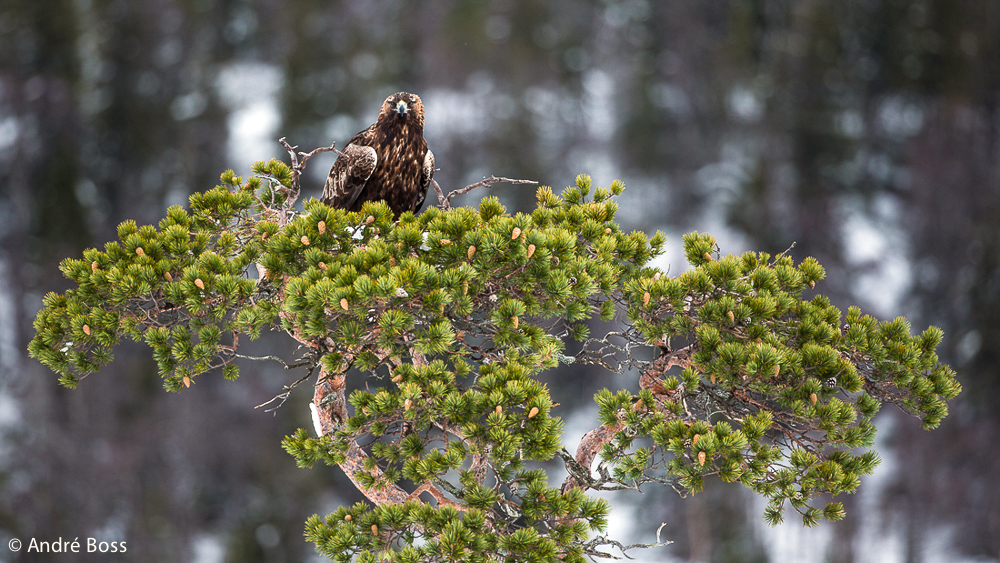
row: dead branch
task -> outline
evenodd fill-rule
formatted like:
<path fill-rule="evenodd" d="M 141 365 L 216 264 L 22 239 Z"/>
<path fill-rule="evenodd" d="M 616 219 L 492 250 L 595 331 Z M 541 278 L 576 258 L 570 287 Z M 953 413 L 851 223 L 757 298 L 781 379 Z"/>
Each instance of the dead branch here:
<path fill-rule="evenodd" d="M 339 156 L 340 152 L 335 147 L 335 142 L 328 147 L 323 147 L 317 148 L 307 153 L 297 152 L 298 146 L 291 146 L 283 136 L 278 142 L 286 149 L 290 157 L 292 175 L 290 192 L 284 206 L 286 209 L 290 209 L 295 203 L 301 191 L 300 177 L 306 166 L 309 159 L 318 154 L 331 151 L 336 152 Z"/>
<path fill-rule="evenodd" d="M 295 388 L 310 377 L 316 368 L 316 364 L 312 364 L 306 374 L 294 382 L 283 387 L 282 392 L 266 402 L 256 406 L 255 408 L 260 408 L 268 405 L 279 399 L 281 401 L 275 406 L 264 411 L 265 412 L 272 412 L 278 409 L 286 402 L 294 388 Z M 285 369 L 289 369 L 287 365 Z"/>
<path fill-rule="evenodd" d="M 661 541 L 660 537 L 661 531 L 667 524 L 662 522 L 656 533 L 656 543 L 623 545 L 619 542 L 603 536 L 596 537 L 583 545 L 584 553 L 591 557 L 598 557 L 619 560 L 623 558 L 630 559 L 635 559 L 627 553 L 628 550 L 638 548 L 652 548 L 665 546 L 674 543 L 673 541 Z M 621 551 L 623 557 L 616 556 L 606 552 L 597 550 L 597 547 L 611 546 L 616 548 Z"/>
<path fill-rule="evenodd" d="M 445 210 L 451 209 L 450 201 L 453 197 L 466 194 L 476 188 L 481 187 L 486 187 L 488 188 L 497 183 L 524 184 L 537 185 L 538 181 L 518 179 L 512 179 L 491 175 L 478 182 L 450 192 L 447 196 L 443 196 L 443 193 L 435 181 L 431 180 L 434 186 L 440 203 L 439 207 Z"/>
<path fill-rule="evenodd" d="M 442 190 L 440 186 L 432 177 L 431 184 L 436 194 L 441 208 L 447 209 L 448 201 L 444 195 Z"/>
<path fill-rule="evenodd" d="M 586 469 L 588 479 L 582 483 L 584 475 L 580 474 L 579 479 L 571 473 L 563 483 L 562 488 L 564 492 L 574 488 L 590 488 L 589 477 L 590 469 L 594 460 L 603 446 L 611 441 L 618 431 L 622 429 L 621 424 L 617 423 L 613 425 L 603 425 L 585 434 L 578 447 L 575 459 L 576 464 L 572 467 L 579 473 Z"/>

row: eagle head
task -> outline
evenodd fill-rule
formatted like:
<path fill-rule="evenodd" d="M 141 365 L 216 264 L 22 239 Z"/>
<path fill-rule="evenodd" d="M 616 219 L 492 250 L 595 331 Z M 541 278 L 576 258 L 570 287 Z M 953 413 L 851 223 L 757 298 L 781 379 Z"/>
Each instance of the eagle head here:
<path fill-rule="evenodd" d="M 380 120 L 385 119 L 394 119 L 399 120 L 416 125 L 422 129 L 424 122 L 424 109 L 421 99 L 415 94 L 404 92 L 399 92 L 389 96 L 384 102 L 379 116 Z"/>

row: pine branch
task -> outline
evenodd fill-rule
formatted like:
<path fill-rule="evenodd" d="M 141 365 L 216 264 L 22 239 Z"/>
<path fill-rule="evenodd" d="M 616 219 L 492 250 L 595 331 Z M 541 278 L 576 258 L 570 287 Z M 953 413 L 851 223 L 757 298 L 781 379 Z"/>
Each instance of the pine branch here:
<path fill-rule="evenodd" d="M 325 436 L 336 436 L 343 426 L 349 415 L 347 407 L 346 390 L 346 369 L 337 373 L 329 373 L 324 365 L 320 372 L 312 403 L 318 422 L 318 430 Z M 360 478 L 360 473 L 365 471 L 364 464 L 368 456 L 358 444 L 357 437 L 350 439 L 345 461 L 339 465 L 358 490 L 377 506 L 404 503 L 411 495 L 395 483 L 387 483 L 381 488 L 370 488 L 364 485 Z M 378 479 L 384 476 L 377 465 L 369 473 Z"/>
<path fill-rule="evenodd" d="M 456 545 L 455 518 L 479 520 L 472 537 L 503 557 L 520 560 L 537 549 L 602 557 L 663 543 L 627 545 L 602 537 L 587 541 L 580 531 L 604 527 L 608 508 L 584 491 L 636 490 L 651 482 L 685 495 L 700 491 L 708 475 L 743 484 L 770 501 L 764 517 L 775 523 L 789 503 L 807 523 L 842 517 L 842 507 L 814 508 L 815 498 L 854 491 L 860 475 L 870 474 L 879 460 L 872 450 L 874 417 L 883 403 L 896 403 L 932 428 L 947 414 L 946 401 L 961 391 L 953 372 L 934 355 L 942 334 L 934 328 L 914 337 L 904 319 L 883 323 L 852 309 L 845 316 L 824 297 L 802 298 L 825 274 L 816 260 L 758 253 L 724 257 L 712 236 L 694 233 L 682 237 L 691 271 L 671 279 L 647 265 L 662 249 L 663 237 L 624 233 L 614 221 L 621 184 L 595 189 L 584 175 L 560 196 L 539 187 L 536 213 L 510 215 L 495 197 L 483 198 L 477 213 L 449 212 L 451 198 L 495 183 L 534 184 L 492 176 L 447 195 L 432 181 L 442 211 L 396 221 L 384 202 L 366 203 L 367 220 L 311 201 L 303 214 L 293 211 L 306 161 L 334 146 L 301 153 L 282 139 L 292 163 L 260 162 L 247 182 L 227 170 L 219 187 L 191 197 L 191 214 L 174 207 L 159 227 L 122 223 L 119 240 L 60 266 L 78 288 L 46 297 L 29 350 L 71 386 L 112 359 L 111 349 L 123 335 L 150 344 L 169 391 L 184 391 L 198 375 L 220 367 L 228 379 L 239 375 L 235 359 L 278 361 L 286 370 L 307 367 L 307 373 L 260 407 L 272 412 L 319 369 L 311 403 L 318 439 L 302 429 L 283 444 L 303 467 L 321 460 L 340 467 L 375 507 L 339 509 L 337 519 L 310 519 L 308 536 L 328 556 L 414 548 L 414 537 Z M 540 373 L 559 364 L 599 365 L 612 372 L 637 374 L 639 391 L 598 392 L 598 426 L 583 436 L 574 455 L 561 446 L 561 426 Z M 241 333 L 255 339 L 264 328 L 282 331 L 307 350 L 303 358 L 290 363 L 276 357 L 238 354 Z M 560 488 L 550 487 L 544 470 L 529 467 L 559 457 L 569 473 Z M 591 339 L 585 323 L 599 314 L 618 329 Z M 352 366 L 363 372 L 352 393 L 348 408 L 347 378 Z M 529 519 L 537 536 L 497 547 L 524 530 Z M 562 355 L 567 336 L 582 342 L 576 355 Z M 263 274 L 255 282 L 246 273 L 254 263 Z"/>

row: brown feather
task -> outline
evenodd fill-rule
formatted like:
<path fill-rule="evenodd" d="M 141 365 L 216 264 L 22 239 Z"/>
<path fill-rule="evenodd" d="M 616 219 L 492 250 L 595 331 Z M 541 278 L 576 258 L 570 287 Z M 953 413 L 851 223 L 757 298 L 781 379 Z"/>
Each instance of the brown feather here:
<path fill-rule="evenodd" d="M 422 206 L 434 172 L 434 159 L 423 137 L 424 109 L 420 98 L 414 94 L 402 92 L 389 96 L 383 104 L 376 122 L 353 137 L 332 167 L 325 186 L 322 201 L 328 205 L 357 212 L 366 201 L 385 200 L 396 216 L 406 211 L 417 212 Z"/>

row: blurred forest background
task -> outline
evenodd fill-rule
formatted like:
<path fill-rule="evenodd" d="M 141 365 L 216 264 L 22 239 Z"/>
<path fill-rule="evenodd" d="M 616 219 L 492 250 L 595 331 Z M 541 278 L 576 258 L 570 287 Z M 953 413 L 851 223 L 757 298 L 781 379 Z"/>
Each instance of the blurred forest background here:
<path fill-rule="evenodd" d="M 846 502 L 847 520 L 805 531 L 796 517 L 774 529 L 761 524 L 761 503 L 735 486 L 717 484 L 687 500 L 665 490 L 623 496 L 611 529 L 630 540 L 651 541 L 660 521 L 672 546 L 636 554 L 645 561 L 878 563 L 1000 560 L 1000 130 L 1000 3 L 995 0 L 727 0 L 696 2 L 649 0 L 370 0 L 362 2 L 306 0 L 5 0 L 0 6 L 0 541 L 89 537 L 128 542 L 127 561 L 308 562 L 316 556 L 301 536 L 305 517 L 360 498 L 340 471 L 326 467 L 300 471 L 280 447 L 281 437 L 308 423 L 306 387 L 273 415 L 254 408 L 299 376 L 272 364 L 245 365 L 237 383 L 209 376 L 179 395 L 165 393 L 144 345 L 122 345 L 115 362 L 70 392 L 25 352 L 42 294 L 69 288 L 57 269 L 59 260 L 114 239 L 118 222 L 157 223 L 168 207 L 214 185 L 226 167 L 246 176 L 253 161 L 285 156 L 275 141 L 283 135 L 304 150 L 345 141 L 373 120 L 385 95 L 402 89 L 419 93 L 427 109 L 425 136 L 437 158 L 439 183 L 449 191 L 493 174 L 541 181 L 559 190 L 586 172 L 600 185 L 625 180 L 619 218 L 627 228 L 667 232 L 669 251 L 657 264 L 675 274 L 684 268 L 678 235 L 693 230 L 715 233 L 725 254 L 751 249 L 818 257 L 829 273 L 819 289 L 844 307 L 857 303 L 885 320 L 904 313 L 918 330 L 932 323 L 947 331 L 942 351 L 966 387 L 939 431 L 923 432 L 917 421 L 886 412 L 879 420 L 883 466 Z M 629 378 L 578 370 L 559 371 L 548 380 L 571 435 L 595 411 L 589 391 L 630 384 Z M 533 188 L 500 185 L 492 190 L 513 211 L 533 208 Z M 309 162 L 308 195 L 318 196 L 333 155 Z M 289 354 L 288 340 L 263 338 L 256 352 Z M 38 556 L 2 550 L 0 561 L 43 561 Z M 460 203 L 473 204 L 486 192 L 476 190 Z"/>

